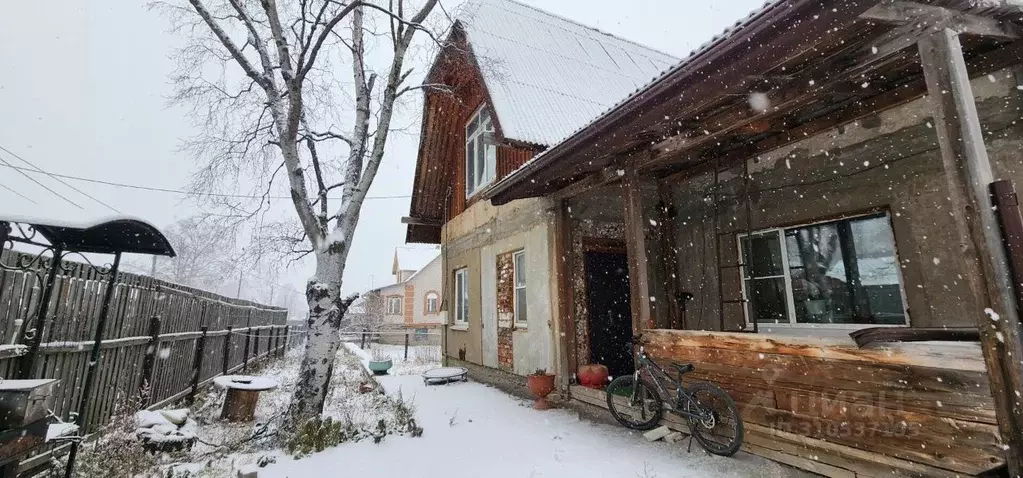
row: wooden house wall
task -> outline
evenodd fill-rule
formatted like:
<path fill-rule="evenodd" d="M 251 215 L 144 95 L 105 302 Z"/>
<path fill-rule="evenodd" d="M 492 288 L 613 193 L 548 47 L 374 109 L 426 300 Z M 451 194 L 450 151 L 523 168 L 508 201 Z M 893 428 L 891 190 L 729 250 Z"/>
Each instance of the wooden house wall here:
<path fill-rule="evenodd" d="M 965 265 L 954 235 L 954 223 L 936 134 L 926 98 L 824 133 L 749 161 L 752 180 L 751 210 L 752 230 L 797 225 L 881 211 L 889 212 L 900 268 L 904 301 L 911 327 L 974 326 L 979 308 L 964 279 Z M 673 222 L 681 290 L 694 293 L 687 316 L 689 330 L 719 330 L 718 273 L 724 274 L 721 283 L 725 299 L 741 298 L 738 268 L 718 268 L 715 253 L 715 233 L 720 233 L 723 264 L 738 263 L 737 235 L 746 231 L 745 208 L 740 200 L 722 201 L 716 219 L 709 200 L 713 174 L 707 173 L 672 183 L 677 219 Z M 1018 189 L 1023 183 L 1023 166 L 1019 152 L 1023 150 L 1023 125 L 1018 120 L 1023 98 L 1012 72 L 1005 71 L 974 81 L 977 104 L 996 177 L 1015 180 Z M 725 304 L 725 330 L 738 330 L 745 323 L 741 304 Z M 723 174 L 723 194 L 741 194 L 742 183 L 737 177 L 740 165 Z M 767 326 L 768 332 L 784 332 L 781 328 Z M 656 237 L 647 235 L 648 244 L 656 243 Z"/>
<path fill-rule="evenodd" d="M 648 353 L 664 366 L 670 361 L 692 362 L 696 368 L 685 379 L 708 381 L 724 387 L 738 403 L 746 428 L 747 451 L 799 466 L 808 461 L 821 464 L 816 471 L 831 476 L 950 476 L 979 474 L 1003 463 L 993 404 L 979 346 L 975 344 L 911 344 L 888 348 L 860 349 L 837 340 L 785 338 L 731 333 L 654 330 L 645 332 Z"/>

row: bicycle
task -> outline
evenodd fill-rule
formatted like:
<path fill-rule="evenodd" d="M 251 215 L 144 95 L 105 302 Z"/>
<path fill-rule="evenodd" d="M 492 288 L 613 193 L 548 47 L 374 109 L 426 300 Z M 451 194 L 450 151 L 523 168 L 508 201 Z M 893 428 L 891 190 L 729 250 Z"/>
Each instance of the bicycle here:
<path fill-rule="evenodd" d="M 647 355 L 638 336 L 631 343 L 639 346 L 637 368 L 633 374 L 617 377 L 609 384 L 606 391 L 608 408 L 618 422 L 631 429 L 648 430 L 655 428 L 663 417 L 665 405 L 669 411 L 686 419 L 691 434 L 704 449 L 713 454 L 723 456 L 733 456 L 743 444 L 744 427 L 737 405 L 727 392 L 716 385 L 705 382 L 693 382 L 687 387 L 682 384 L 682 376 L 696 368 L 690 363 L 671 363 L 680 376 L 676 381 Z M 674 402 L 664 382 L 674 385 Z"/>

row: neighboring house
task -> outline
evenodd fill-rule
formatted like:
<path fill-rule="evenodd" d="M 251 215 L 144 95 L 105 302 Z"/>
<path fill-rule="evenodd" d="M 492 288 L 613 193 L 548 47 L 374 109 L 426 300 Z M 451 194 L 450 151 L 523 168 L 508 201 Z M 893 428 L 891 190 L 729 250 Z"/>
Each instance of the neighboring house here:
<path fill-rule="evenodd" d="M 444 308 L 448 317 L 445 354 L 475 364 L 524 376 L 538 368 L 558 369 L 551 309 L 557 305 L 549 277 L 553 202 L 542 199 L 520 201 L 498 208 L 483 199 L 486 191 L 539 152 L 551 146 L 678 60 L 665 54 L 512 0 L 486 0 L 468 5 L 453 27 L 446 46 L 437 56 L 425 82 L 448 87 L 426 89 L 422 134 L 406 242 L 444 244 Z"/>
<path fill-rule="evenodd" d="M 691 378 L 719 383 L 738 401 L 746 424 L 745 450 L 827 476 L 993 476 L 1023 454 L 1023 417 L 1013 409 L 1020 380 L 1020 326 L 997 218 L 1020 222 L 1014 194 L 996 208 L 986 192 L 994 179 L 1023 181 L 1023 89 L 1023 28 L 1020 7 L 1008 1 L 834 2 L 775 0 L 680 61 L 509 0 L 486 0 L 459 19 L 430 72 L 425 99 L 423 129 L 406 241 L 442 244 L 447 320 L 444 354 L 480 380 L 495 374 L 479 365 L 522 375 L 544 366 L 562 376 L 562 393 L 599 406 L 605 398 L 570 383 L 578 365 L 601 362 L 616 375 L 633 372 L 631 339 L 640 334 L 654 359 L 695 363 Z"/>
<path fill-rule="evenodd" d="M 382 343 L 404 343 L 405 334 L 410 334 L 410 342 L 417 344 L 439 344 L 444 314 L 439 310 L 442 300 L 440 251 L 436 248 L 420 248 L 398 247 L 394 255 L 392 271 L 397 282 L 368 291 L 353 308 L 365 316 L 352 316 L 359 318 L 370 328 L 375 328 Z"/>

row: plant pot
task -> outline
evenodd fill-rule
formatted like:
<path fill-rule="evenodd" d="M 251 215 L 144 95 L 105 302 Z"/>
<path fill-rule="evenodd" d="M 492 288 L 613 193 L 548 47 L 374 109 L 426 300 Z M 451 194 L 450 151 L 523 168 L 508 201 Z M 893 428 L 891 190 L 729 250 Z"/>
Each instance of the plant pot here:
<path fill-rule="evenodd" d="M 603 389 L 606 384 L 609 377 L 609 373 L 606 366 L 599 364 L 587 364 L 579 367 L 577 374 L 579 384 L 586 387 L 596 389 Z"/>
<path fill-rule="evenodd" d="M 547 374 L 545 375 L 531 375 L 527 377 L 527 386 L 532 393 L 537 397 L 534 403 L 534 408 L 538 410 L 545 410 L 551 407 L 546 398 L 555 388 L 555 374 Z"/>
<path fill-rule="evenodd" d="M 390 359 L 378 361 L 376 360 L 370 360 L 368 363 L 368 369 L 376 375 L 385 375 L 392 366 L 392 360 Z"/>

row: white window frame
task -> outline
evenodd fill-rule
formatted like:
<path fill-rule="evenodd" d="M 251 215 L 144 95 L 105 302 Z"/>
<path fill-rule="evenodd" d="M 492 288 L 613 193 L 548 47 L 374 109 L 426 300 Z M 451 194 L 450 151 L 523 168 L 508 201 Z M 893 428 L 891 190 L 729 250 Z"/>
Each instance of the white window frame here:
<path fill-rule="evenodd" d="M 527 284 L 528 276 L 525 276 L 521 286 L 519 284 L 519 275 L 518 258 L 522 256 L 523 262 L 523 267 L 526 267 L 526 260 L 525 249 L 514 252 L 512 256 L 513 268 L 513 299 L 514 325 L 519 328 L 525 328 L 528 324 L 528 313 L 525 320 L 521 319 L 519 303 L 519 294 L 523 294 L 524 298 L 523 303 L 528 303 Z"/>
<path fill-rule="evenodd" d="M 387 296 L 387 315 L 401 315 L 403 312 L 403 298 L 399 296 Z M 393 312 L 392 304 L 397 303 L 397 310 Z"/>
<path fill-rule="evenodd" d="M 465 126 L 465 149 L 464 156 L 465 162 L 466 198 L 471 197 L 496 179 L 497 148 L 489 138 L 493 137 L 494 129 L 492 116 L 484 104 L 474 112 Z M 484 167 L 482 172 L 477 166 L 472 168 L 473 173 L 470 178 L 469 161 L 478 166 L 476 162 L 478 158 L 469 156 L 470 144 L 472 143 L 474 155 L 478 155 L 481 147 L 484 152 Z M 471 133 L 469 129 L 473 123 L 478 123 L 477 128 Z M 483 126 L 484 117 L 489 124 L 489 129 Z"/>
<path fill-rule="evenodd" d="M 775 233 L 780 241 L 781 256 L 784 276 L 786 306 L 789 322 L 760 322 L 757 328 L 773 327 L 797 329 L 843 329 L 847 330 L 880 327 L 906 327 L 910 326 L 909 312 L 906 308 L 908 304 L 901 270 L 897 244 L 893 243 L 893 253 L 895 260 L 897 278 L 904 311 L 903 315 L 905 320 L 904 324 L 832 324 L 800 323 L 796 321 L 795 301 L 787 252 L 787 245 L 784 240 L 786 230 L 803 228 L 815 225 L 840 222 L 872 217 L 881 217 L 878 212 L 841 217 L 799 224 L 778 228 L 771 228 L 754 231 L 750 234 L 743 233 L 737 234 L 736 247 L 740 264 L 746 264 L 742 244 L 742 239 L 748 236 L 754 236 Z M 745 330 L 753 330 L 754 326 L 751 320 L 750 308 L 751 302 L 746 285 L 746 267 L 743 265 L 738 268 L 743 304 Z M 882 214 L 889 222 L 889 227 L 894 234 L 894 228 L 891 224 L 891 215 L 886 211 Z"/>
<path fill-rule="evenodd" d="M 432 290 L 426 293 L 425 300 L 424 314 L 434 314 L 438 313 L 440 300 L 439 294 L 435 291 Z M 430 306 L 432 301 L 432 307 Z"/>
<path fill-rule="evenodd" d="M 468 307 L 469 303 L 468 284 L 468 267 L 463 267 L 454 271 L 454 315 L 453 322 L 456 327 L 460 327 L 468 328 Z"/>

